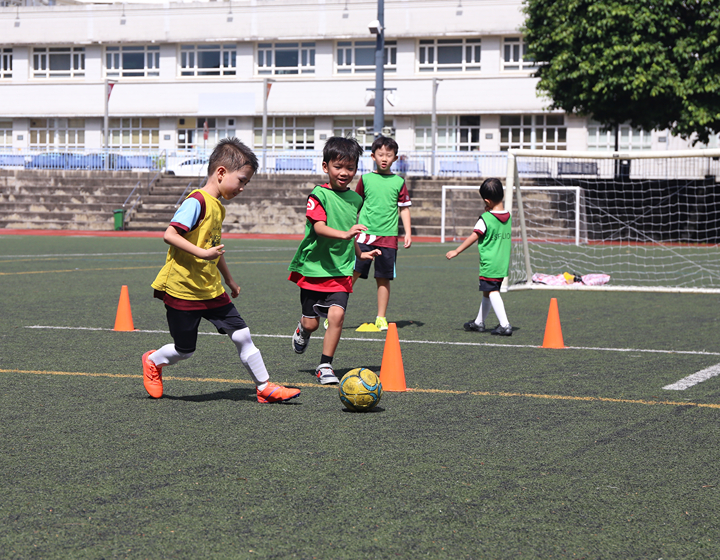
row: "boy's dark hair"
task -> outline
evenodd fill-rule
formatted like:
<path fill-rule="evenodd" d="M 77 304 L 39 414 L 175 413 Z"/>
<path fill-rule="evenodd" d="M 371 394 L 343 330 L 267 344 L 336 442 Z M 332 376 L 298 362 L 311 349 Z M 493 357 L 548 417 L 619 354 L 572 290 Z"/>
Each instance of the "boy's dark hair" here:
<path fill-rule="evenodd" d="M 393 138 L 387 137 L 380 135 L 374 141 L 371 147 L 371 152 L 373 153 L 380 148 L 384 147 L 390 150 L 394 151 L 395 155 L 398 155 L 399 147 L 397 143 Z"/>
<path fill-rule="evenodd" d="M 347 138 L 334 136 L 328 139 L 323 150 L 323 163 L 329 163 L 334 160 L 345 161 L 347 160 L 352 161 L 357 165 L 360 157 L 363 153 L 363 149 L 354 138 Z"/>
<path fill-rule="evenodd" d="M 208 162 L 208 176 L 211 176 L 221 166 L 225 167 L 229 172 L 237 171 L 243 167 L 250 166 L 255 173 L 258 168 L 258 160 L 252 150 L 235 137 L 228 137 L 220 141 L 212 152 Z"/>
<path fill-rule="evenodd" d="M 479 191 L 482 198 L 487 199 L 495 203 L 501 202 L 504 197 L 504 190 L 501 181 L 496 178 L 487 178 L 482 184 Z"/>

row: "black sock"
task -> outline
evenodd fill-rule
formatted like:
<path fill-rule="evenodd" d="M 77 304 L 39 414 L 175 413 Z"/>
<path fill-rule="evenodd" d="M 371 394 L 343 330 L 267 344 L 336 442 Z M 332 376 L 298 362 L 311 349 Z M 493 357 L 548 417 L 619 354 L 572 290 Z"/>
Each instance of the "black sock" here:
<path fill-rule="evenodd" d="M 321 363 L 323 363 L 332 364 L 333 358 L 332 356 L 328 356 L 324 354 L 322 354 L 321 359 Z"/>

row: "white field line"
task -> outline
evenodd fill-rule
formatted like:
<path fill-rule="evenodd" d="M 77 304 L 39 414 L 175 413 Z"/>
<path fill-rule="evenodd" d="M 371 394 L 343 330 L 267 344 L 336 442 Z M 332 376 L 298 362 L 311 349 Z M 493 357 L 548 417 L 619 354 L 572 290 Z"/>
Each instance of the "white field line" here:
<path fill-rule="evenodd" d="M 621 352 L 650 353 L 686 355 L 703 355 L 720 356 L 720 352 L 694 351 L 683 351 L 648 349 L 626 348 L 582 347 L 567 346 L 563 350 L 579 350 Z M 496 343 L 452 342 L 400 339 L 399 342 L 409 344 L 452 345 L 478 347 L 503 347 L 537 349 L 542 346 Z M 51 326 L 34 325 L 24 327 L 31 329 L 45 329 L 103 331 L 115 332 L 114 329 L 106 328 Z M 385 338 L 368 338 L 342 337 L 342 340 L 365 342 L 385 342 Z M 251 333 L 253 337 L 280 338 L 290 339 L 292 335 L 264 334 Z M 143 330 L 137 329 L 129 332 L 160 334 L 169 334 L 164 330 Z M 207 332 L 199 332 L 198 335 L 225 336 L 219 333 Z"/>
<path fill-rule="evenodd" d="M 707 380 L 715 376 L 720 375 L 720 363 L 707 368 L 690 375 L 672 384 L 662 387 L 666 390 L 684 390 L 697 384 Z"/>

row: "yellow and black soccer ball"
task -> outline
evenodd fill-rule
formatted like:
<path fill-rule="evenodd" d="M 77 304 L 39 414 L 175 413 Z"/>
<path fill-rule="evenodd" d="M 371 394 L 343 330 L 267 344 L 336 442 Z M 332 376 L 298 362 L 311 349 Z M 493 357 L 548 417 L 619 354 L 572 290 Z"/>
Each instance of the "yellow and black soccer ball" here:
<path fill-rule="evenodd" d="M 382 395 L 382 385 L 378 376 L 371 370 L 364 368 L 356 368 L 346 373 L 340 381 L 339 388 L 339 396 L 341 401 L 350 411 L 363 412 L 370 410 L 378 404 Z"/>

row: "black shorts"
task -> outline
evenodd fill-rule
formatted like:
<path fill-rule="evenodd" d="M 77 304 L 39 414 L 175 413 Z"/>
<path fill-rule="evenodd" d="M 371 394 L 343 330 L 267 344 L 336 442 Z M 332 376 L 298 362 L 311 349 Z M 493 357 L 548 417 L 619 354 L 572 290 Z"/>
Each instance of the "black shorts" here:
<path fill-rule="evenodd" d="M 395 278 L 396 274 L 396 261 L 397 249 L 386 247 L 379 247 L 358 243 L 362 252 L 368 252 L 375 249 L 381 250 L 381 255 L 375 257 L 374 261 L 356 258 L 355 262 L 354 271 L 360 273 L 360 278 L 367 279 L 369 275 L 371 264 L 374 263 L 374 278 L 385 278 L 391 280 Z"/>
<path fill-rule="evenodd" d="M 303 317 L 316 318 L 320 316 L 327 317 L 330 306 L 338 306 L 346 310 L 349 297 L 349 292 L 324 292 L 309 290 L 301 287 L 300 295 L 302 314 Z"/>
<path fill-rule="evenodd" d="M 501 291 L 500 290 L 502 284 L 502 280 L 494 280 L 479 278 L 479 290 L 485 292 Z"/>
<path fill-rule="evenodd" d="M 220 307 L 207 310 L 177 310 L 166 305 L 168 326 L 177 351 L 181 353 L 191 353 L 195 351 L 199 324 L 202 318 L 210 321 L 217 329 L 219 333 L 229 335 L 233 332 L 248 327 L 233 304 L 231 303 Z"/>

